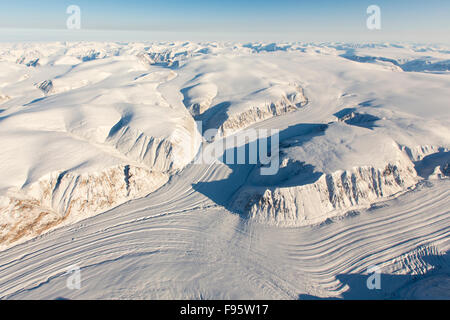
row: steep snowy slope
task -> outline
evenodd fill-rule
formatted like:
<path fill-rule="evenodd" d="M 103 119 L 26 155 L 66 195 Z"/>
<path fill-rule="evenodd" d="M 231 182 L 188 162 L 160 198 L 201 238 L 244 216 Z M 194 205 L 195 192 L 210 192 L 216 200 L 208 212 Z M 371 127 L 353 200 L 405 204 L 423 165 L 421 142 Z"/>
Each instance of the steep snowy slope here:
<path fill-rule="evenodd" d="M 0 44 L 0 271 L 0 298 L 309 298 L 313 297 L 388 298 L 420 295 L 418 291 L 429 290 L 431 295 L 442 297 L 444 290 L 431 288 L 448 274 L 449 225 L 448 194 L 450 155 L 450 80 L 448 72 L 449 48 L 434 46 L 379 44 L 306 43 L 68 43 Z M 261 175 L 262 164 L 220 163 L 220 153 L 210 163 L 194 162 L 202 152 L 233 138 L 248 138 L 258 130 L 279 129 L 279 143 L 269 157 L 280 167 L 273 175 Z M 360 287 L 362 274 L 374 263 L 382 267 L 386 276 L 385 291 L 376 294 Z M 65 287 L 65 267 L 78 264 L 82 272 L 82 290 L 72 291 Z M 214 140 L 200 135 L 212 128 Z M 410 280 L 417 275 L 425 275 L 418 283 Z"/>
<path fill-rule="evenodd" d="M 301 135 L 284 140 L 277 155 L 280 169 L 276 175 L 270 176 L 261 175 L 259 167 L 254 169 L 245 186 L 240 189 L 230 203 L 232 210 L 239 212 L 248 213 L 250 217 L 259 221 L 280 225 L 298 225 L 319 223 L 332 216 L 341 215 L 350 210 L 370 205 L 380 200 L 400 193 L 414 187 L 418 181 L 433 175 L 438 178 L 449 176 L 448 167 L 450 160 L 450 132 L 444 121 L 438 122 L 387 110 L 381 107 L 360 107 L 347 109 L 337 113 L 337 120 L 327 124 L 312 126 Z"/>
<path fill-rule="evenodd" d="M 396 72 L 379 65 L 349 62 L 328 55 L 308 54 L 302 55 L 280 54 L 266 59 L 288 74 L 287 67 L 301 75 L 309 101 L 307 108 L 279 121 L 263 123 L 256 128 L 280 128 L 281 152 L 274 155 L 274 161 L 279 161 L 280 171 L 274 176 L 260 176 L 260 168 L 255 168 L 246 183 L 229 202 L 229 208 L 234 211 L 247 214 L 257 221 L 280 225 L 297 225 L 319 223 L 332 216 L 341 215 L 350 210 L 369 205 L 384 198 L 392 196 L 413 188 L 418 181 L 431 175 L 445 178 L 450 157 L 448 151 L 450 147 L 449 96 L 450 83 L 447 75 L 433 75 L 422 73 Z"/>
<path fill-rule="evenodd" d="M 143 64 L 137 57 L 125 55 L 89 61 L 72 66 L 58 67 L 37 67 L 30 71 L 28 67 L 13 66 L 18 82 L 4 85 L 3 89 L 12 95 L 0 117 L 0 146 L 3 151 L 0 156 L 1 226 L 1 242 L 3 247 L 18 240 L 33 237 L 63 222 L 68 223 L 102 212 L 127 200 L 143 196 L 163 185 L 171 175 L 183 168 L 194 156 L 200 140 L 194 121 L 179 100 L 174 105 L 168 102 L 157 87 L 177 76 L 175 72 Z M 29 75 L 25 80 L 20 81 L 21 74 Z M 24 100 L 29 103 L 20 105 Z M 49 79 L 40 82 L 45 77 Z"/>
<path fill-rule="evenodd" d="M 445 254 L 450 248 L 449 180 L 439 180 L 424 184 L 398 198 L 352 214 L 348 218 L 316 226 L 285 228 L 263 225 L 228 212 L 192 188 L 191 183 L 214 181 L 228 176 L 227 167 L 193 165 L 148 197 L 129 202 L 108 212 L 59 229 L 0 253 L 0 298 L 5 299 L 198 299 L 305 299 L 309 297 L 323 297 L 361 299 L 403 297 L 402 292 L 411 297 L 418 286 L 422 289 L 418 293 L 433 298 L 449 299 L 448 290 L 440 292 L 433 282 L 433 277 L 447 279 L 450 268 Z M 380 266 L 383 290 L 367 290 L 367 268 L 374 265 Z M 81 287 L 78 291 L 67 288 L 67 268 L 77 265 L 81 272 Z M 228 194 L 233 185 L 231 180 L 226 188 L 221 188 L 216 195 Z"/>
<path fill-rule="evenodd" d="M 184 72 L 196 75 L 186 83 L 182 89 L 185 104 L 195 118 L 202 121 L 204 130 L 213 129 L 218 129 L 218 136 L 225 136 L 245 128 L 253 124 L 269 118 L 294 111 L 306 105 L 308 101 L 301 84 L 301 76 L 286 72 L 286 70 L 280 71 L 277 65 L 269 63 L 262 57 L 255 59 L 254 55 L 240 54 L 224 54 L 220 56 L 192 59 L 183 68 Z"/>
<path fill-rule="evenodd" d="M 317 223 L 324 221 L 328 216 L 353 208 L 374 203 L 379 198 L 390 196 L 414 186 L 417 182 L 416 174 L 413 163 L 399 148 L 393 140 L 386 136 L 378 135 L 362 128 L 349 127 L 344 124 L 332 124 L 320 135 L 312 134 L 285 141 L 286 148 L 280 149 L 280 170 L 276 176 L 260 176 L 256 169 L 250 177 L 250 182 L 254 187 L 247 187 L 237 193 L 237 197 L 232 202 L 233 208 L 238 211 L 248 211 L 252 218 L 265 222 L 291 225 Z"/>
<path fill-rule="evenodd" d="M 201 122 L 201 130 L 217 129 L 216 137 L 226 136 L 284 114 L 291 114 L 290 121 L 270 122 L 265 128 L 281 129 L 289 123 L 298 125 L 306 121 L 327 126 L 330 121 L 342 123 L 332 125 L 311 141 L 307 154 L 291 152 L 280 158 L 281 171 L 267 183 L 251 181 L 228 206 L 237 212 L 249 212 L 261 221 L 299 224 L 309 215 L 308 223 L 319 222 L 328 216 L 409 189 L 418 181 L 412 162 L 448 148 L 448 117 L 445 90 L 449 86 L 446 75 L 405 74 L 383 65 L 359 63 L 347 60 L 349 52 L 361 54 L 371 52 L 405 60 L 425 55 L 420 48 L 383 45 L 371 46 L 292 44 L 230 44 L 210 43 L 134 44 L 47 44 L 4 45 L 1 63 L 5 71 L 2 80 L 2 148 L 7 151 L 2 156 L 2 209 L 9 218 L 3 225 L 2 239 L 4 243 L 38 234 L 64 221 L 68 223 L 105 210 L 126 200 L 138 197 L 155 190 L 192 160 L 202 142 L 193 119 Z M 373 150 L 357 147 L 366 144 L 366 139 L 372 139 L 371 145 L 390 146 L 386 152 L 376 153 L 382 160 L 374 161 Z M 445 50 L 431 49 L 425 54 L 445 60 Z M 303 194 L 305 188 L 320 189 L 314 197 Z M 286 175 L 293 176 L 286 189 L 282 185 Z M 335 154 L 333 159 L 318 166 L 317 159 L 327 160 Z M 311 205 L 304 207 L 303 198 L 308 198 Z M 387 168 L 394 168 L 392 175 L 385 175 Z M 298 140 L 306 139 L 300 131 Z M 25 210 L 30 211 L 25 215 L 16 215 Z M 288 138 L 296 137 L 293 129 Z M 312 198 L 321 199 L 319 206 Z M 104 181 L 113 173 L 112 181 Z"/>

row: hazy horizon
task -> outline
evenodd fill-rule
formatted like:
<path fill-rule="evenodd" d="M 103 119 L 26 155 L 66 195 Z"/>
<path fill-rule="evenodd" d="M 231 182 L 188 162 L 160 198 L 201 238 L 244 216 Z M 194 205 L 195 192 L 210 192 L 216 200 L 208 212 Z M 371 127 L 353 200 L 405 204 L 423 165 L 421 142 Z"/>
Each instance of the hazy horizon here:
<path fill-rule="evenodd" d="M 448 43 L 450 28 L 447 17 L 450 10 L 450 2 L 435 0 L 426 2 L 420 1 L 358 1 L 352 0 L 338 3 L 327 0 L 322 0 L 311 2 L 286 0 L 243 3 L 234 0 L 225 2 L 197 0 L 187 2 L 178 0 L 161 1 L 122 1 L 110 2 L 102 0 L 91 2 L 83 0 L 75 1 L 65 1 L 45 0 L 40 2 L 38 7 L 31 0 L 10 2 L 1 1 L 3 7 L 0 13 L 0 41 L 76 41 L 80 40 L 97 41 L 156 41 L 163 40 L 174 41 L 178 40 L 207 41 L 211 40 L 242 41 L 302 41 L 399 42 Z M 369 30 L 365 24 L 369 15 L 366 11 L 369 5 L 378 5 L 381 10 L 381 30 Z M 67 30 L 66 22 L 70 15 L 66 11 L 70 5 L 77 5 L 81 11 L 81 30 Z"/>

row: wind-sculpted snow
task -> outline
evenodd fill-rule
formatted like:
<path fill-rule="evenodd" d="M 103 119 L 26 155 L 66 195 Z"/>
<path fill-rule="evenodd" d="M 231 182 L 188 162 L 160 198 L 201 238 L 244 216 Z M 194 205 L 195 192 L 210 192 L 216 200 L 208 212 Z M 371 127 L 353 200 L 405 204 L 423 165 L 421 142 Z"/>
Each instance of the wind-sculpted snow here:
<path fill-rule="evenodd" d="M 446 298 L 445 285 L 436 288 L 436 282 L 448 280 L 450 108 L 449 47 L 434 45 L 400 44 L 167 42 L 163 43 L 34 43 L 0 44 L 0 271 L 0 298 L 290 298 L 396 298 L 421 296 L 422 290 L 430 290 L 428 296 Z M 251 150 L 250 143 L 267 143 L 258 132 L 278 135 L 267 156 L 278 170 L 261 176 L 262 163 L 222 163 L 218 153 L 207 162 L 197 162 L 197 156 L 237 137 L 243 144 L 230 150 Z M 382 268 L 383 290 L 375 292 L 366 288 L 366 269 L 374 264 Z M 71 291 L 66 288 L 66 267 L 78 264 L 82 274 L 82 289 Z"/>

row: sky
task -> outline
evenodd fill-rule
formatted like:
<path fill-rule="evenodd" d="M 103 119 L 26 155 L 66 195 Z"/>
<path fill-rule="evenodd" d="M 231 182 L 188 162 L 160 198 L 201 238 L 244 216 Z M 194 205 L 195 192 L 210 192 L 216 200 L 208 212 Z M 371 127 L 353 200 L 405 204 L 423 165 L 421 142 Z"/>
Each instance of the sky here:
<path fill-rule="evenodd" d="M 359 0 L 315 0 L 311 1 L 295 0 L 262 0 L 258 1 L 234 0 L 148 0 L 144 1 L 132 0 L 123 1 L 89 0 L 32 0 L 0 0 L 0 41 L 29 40 L 115 40 L 119 41 L 150 40 L 202 40 L 309 41 L 349 41 L 360 42 L 383 41 L 403 41 L 449 43 L 450 29 L 450 0 L 373 0 L 369 1 Z M 381 30 L 370 30 L 366 27 L 367 7 L 374 4 L 381 8 Z M 81 30 L 67 30 L 66 21 L 70 15 L 65 12 L 69 5 L 77 5 L 81 10 Z"/>

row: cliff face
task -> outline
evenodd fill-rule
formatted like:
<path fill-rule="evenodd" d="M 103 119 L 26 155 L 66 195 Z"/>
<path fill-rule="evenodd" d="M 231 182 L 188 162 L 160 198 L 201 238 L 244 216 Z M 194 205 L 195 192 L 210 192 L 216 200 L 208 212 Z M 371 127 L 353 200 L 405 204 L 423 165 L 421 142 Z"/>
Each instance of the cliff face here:
<path fill-rule="evenodd" d="M 365 206 L 413 187 L 420 177 L 448 177 L 448 100 L 442 93 L 449 85 L 444 78 L 390 71 L 378 67 L 342 59 L 343 48 L 294 44 L 281 45 L 200 43 L 56 44 L 49 45 L 0 46 L 0 137 L 0 241 L 11 244 L 63 223 L 91 216 L 155 190 L 192 161 L 200 147 L 203 130 L 214 129 L 219 139 L 249 127 L 285 130 L 281 143 L 280 172 L 273 176 L 251 179 L 240 190 L 231 202 L 234 209 L 248 214 L 253 219 L 275 224 L 293 225 L 316 222 L 359 206 Z M 428 163 L 415 167 L 421 161 L 440 165 L 439 170 L 430 171 Z M 215 139 L 206 138 L 205 145 Z"/>
<path fill-rule="evenodd" d="M 127 125 L 119 126 L 118 130 L 108 137 L 106 143 L 113 146 L 117 150 L 129 159 L 141 163 L 154 171 L 170 174 L 180 170 L 192 160 L 197 152 L 201 142 L 201 138 L 197 130 L 194 120 L 190 117 L 186 117 L 183 122 L 172 131 L 168 137 L 160 137 L 147 134 L 143 131 Z"/>
<path fill-rule="evenodd" d="M 127 201 L 145 196 L 165 184 L 171 175 L 180 170 L 193 159 L 201 139 L 196 135 L 195 126 L 191 118 L 190 126 L 175 130 L 170 137 L 156 137 L 148 136 L 130 127 L 123 127 L 105 142 L 112 145 L 117 152 L 113 154 L 100 154 L 98 161 L 103 157 L 109 158 L 105 163 L 105 169 L 97 165 L 80 170 L 74 169 L 63 171 L 54 171 L 47 175 L 19 190 L 10 190 L 0 198 L 0 248 L 5 248 L 15 243 L 21 242 L 34 237 L 57 226 L 75 222 L 106 211 Z M 67 152 L 63 149 L 59 150 L 65 154 L 70 154 L 74 150 L 69 146 Z M 118 165 L 107 166 L 112 162 Z M 127 158 L 121 160 L 120 155 Z"/>
<path fill-rule="evenodd" d="M 320 223 L 329 217 L 338 215 L 355 208 L 367 206 L 379 200 L 396 194 L 414 186 L 418 181 L 416 173 L 412 164 L 396 162 L 387 164 L 384 168 L 360 167 L 344 171 L 338 171 L 331 174 L 323 174 L 317 181 L 309 184 L 289 187 L 257 188 L 245 188 L 239 192 L 233 203 L 233 208 L 238 211 L 241 207 L 250 218 L 263 223 L 291 226 Z"/>
<path fill-rule="evenodd" d="M 304 94 L 303 89 L 297 87 L 296 91 L 291 93 L 286 96 L 283 96 L 277 101 L 252 107 L 249 109 L 229 116 L 218 129 L 222 136 L 226 136 L 251 125 L 269 118 L 282 115 L 291 112 L 293 112 L 306 105 L 308 101 Z"/>
<path fill-rule="evenodd" d="M 0 206 L 0 211 L 2 218 L 0 226 L 0 248 L 4 248 L 18 241 L 24 241 L 60 225 L 74 222 L 108 210 L 131 199 L 144 196 L 158 188 L 167 182 L 169 175 L 151 171 L 145 168 L 126 165 L 108 168 L 99 172 L 78 174 L 73 172 L 51 174 L 18 193 L 5 197 L 1 197 Z"/>
<path fill-rule="evenodd" d="M 171 175 L 180 170 L 192 160 L 200 142 L 193 119 L 174 130 L 170 136 L 166 137 L 147 136 L 135 129 L 125 126 L 107 139 L 101 153 L 93 144 L 78 137 L 67 141 L 72 142 L 77 141 L 78 144 L 63 144 L 57 149 L 63 156 L 84 150 L 85 154 L 77 153 L 76 159 L 71 159 L 78 167 L 73 168 L 73 163 L 67 162 L 67 167 L 72 169 L 53 171 L 40 177 L 37 181 L 28 183 L 22 189 L 10 188 L 0 196 L 0 246 L 5 248 L 13 244 L 27 240 L 53 228 L 80 220 L 106 211 L 127 201 L 145 196 L 165 184 Z M 53 158 L 49 154 L 49 162 Z M 39 150 L 40 154 L 46 150 Z M 51 139 L 47 145 L 52 144 Z"/>
<path fill-rule="evenodd" d="M 207 122 L 209 127 L 218 128 L 218 136 L 227 136 L 258 122 L 274 117 L 296 111 L 307 104 L 308 100 L 304 93 L 303 87 L 289 85 L 287 86 L 274 86 L 263 90 L 251 97 L 247 97 L 243 102 L 231 104 L 228 109 L 219 111 Z"/>
<path fill-rule="evenodd" d="M 259 174 L 259 168 L 255 168 L 244 185 L 236 194 L 230 205 L 234 210 L 246 214 L 250 219 L 269 224 L 292 226 L 321 223 L 330 217 L 342 215 L 351 210 L 363 207 L 367 207 L 376 202 L 390 197 L 414 187 L 420 179 L 416 171 L 417 164 L 408 152 L 389 137 L 369 129 L 338 123 L 328 124 L 327 129 L 304 136 L 295 137 L 282 143 L 279 152 L 279 170 L 274 176 L 263 176 Z"/>
<path fill-rule="evenodd" d="M 0 113 L 0 150 L 0 208 L 0 247 L 5 248 L 39 235 L 53 228 L 77 221 L 106 211 L 127 201 L 145 196 L 165 184 L 171 175 L 183 169 L 194 157 L 202 140 L 195 122 L 178 97 L 169 97 L 158 88 L 177 76 L 173 71 L 144 65 L 133 55 L 100 58 L 96 56 L 72 66 L 61 67 L 62 73 L 48 79 L 48 75 L 30 78 L 22 92 L 5 111 Z M 41 70 L 36 68 L 38 76 Z"/>

